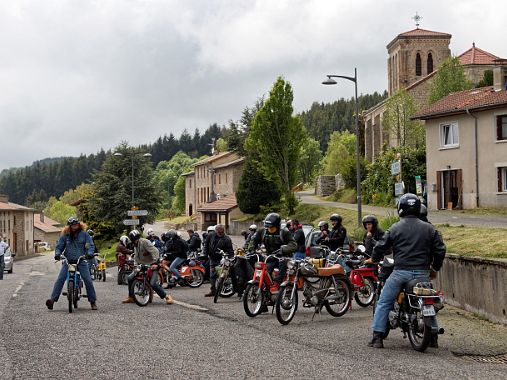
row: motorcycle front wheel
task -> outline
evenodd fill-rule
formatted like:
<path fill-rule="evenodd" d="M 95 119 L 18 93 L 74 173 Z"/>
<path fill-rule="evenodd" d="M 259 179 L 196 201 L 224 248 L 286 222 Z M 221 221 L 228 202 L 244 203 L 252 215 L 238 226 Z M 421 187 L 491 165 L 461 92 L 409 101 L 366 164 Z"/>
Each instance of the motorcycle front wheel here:
<path fill-rule="evenodd" d="M 431 326 L 431 317 L 423 317 L 420 311 L 416 309 L 414 320 L 409 324 L 408 331 L 408 335 L 411 345 L 413 349 L 420 352 L 424 352 L 430 344 L 432 331 Z"/>
<path fill-rule="evenodd" d="M 67 289 L 68 307 L 69 313 L 72 313 L 73 309 L 74 297 L 74 280 L 69 280 L 68 283 Z"/>
<path fill-rule="evenodd" d="M 259 283 L 249 283 L 246 287 L 243 294 L 243 305 L 245 313 L 251 318 L 255 317 L 260 314 L 261 308 L 263 304 L 264 299 L 263 298 L 263 293 L 259 287 Z"/>
<path fill-rule="evenodd" d="M 329 314 L 335 317 L 340 317 L 344 315 L 349 309 L 351 302 L 351 289 L 349 285 L 348 278 L 342 275 L 334 276 L 335 283 L 334 290 L 334 294 L 330 294 L 330 299 L 326 300 L 324 304 Z"/>
<path fill-rule="evenodd" d="M 357 290 L 354 295 L 355 300 L 359 306 L 363 307 L 367 307 L 372 304 L 375 298 L 375 286 L 373 280 L 369 277 L 363 277 L 363 286 Z"/>
<path fill-rule="evenodd" d="M 144 281 L 137 279 L 135 279 L 132 285 L 133 288 L 134 300 L 137 305 L 142 307 L 147 305 L 150 299 L 150 288 Z"/>
<path fill-rule="evenodd" d="M 287 285 L 280 287 L 279 293 L 275 304 L 276 316 L 278 320 L 282 325 L 286 325 L 290 323 L 294 316 L 297 309 L 298 299 L 297 289 L 294 289 L 295 285 L 292 283 L 287 284 Z"/>
<path fill-rule="evenodd" d="M 192 280 L 190 281 L 188 281 L 188 285 L 193 288 L 197 288 L 201 286 L 203 284 L 204 280 L 204 275 L 201 271 L 196 269 L 192 269 L 191 271 L 192 275 Z"/>
<path fill-rule="evenodd" d="M 105 282 L 106 280 L 106 271 L 104 268 L 102 271 L 102 281 Z"/>

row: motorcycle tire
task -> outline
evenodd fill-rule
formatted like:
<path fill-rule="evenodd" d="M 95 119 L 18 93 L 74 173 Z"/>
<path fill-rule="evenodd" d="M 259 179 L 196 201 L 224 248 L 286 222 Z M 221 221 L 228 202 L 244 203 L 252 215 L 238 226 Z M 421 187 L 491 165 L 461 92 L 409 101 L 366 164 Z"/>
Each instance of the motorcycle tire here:
<path fill-rule="evenodd" d="M 74 280 L 69 280 L 68 282 L 67 289 L 68 307 L 69 313 L 72 313 L 73 309 L 74 295 Z"/>
<path fill-rule="evenodd" d="M 77 293 L 79 293 L 78 289 L 75 289 L 74 291 L 73 304 L 74 308 L 77 309 L 78 307 L 79 294 Z"/>
<path fill-rule="evenodd" d="M 222 291 L 224 285 L 225 279 L 224 277 L 219 277 L 217 281 L 214 297 L 214 303 L 217 303 L 218 299 L 219 296 Z"/>
<path fill-rule="evenodd" d="M 293 291 L 295 285 L 292 283 L 288 283 L 287 285 L 280 287 L 275 306 L 277 320 L 283 325 L 288 325 L 293 318 L 297 310 L 298 302 L 298 296 L 297 289 Z"/>
<path fill-rule="evenodd" d="M 125 274 L 122 270 L 118 271 L 117 282 L 118 285 L 120 285 L 124 284 L 124 280 L 123 278 Z"/>
<path fill-rule="evenodd" d="M 204 273 L 199 270 L 195 269 L 193 269 L 191 270 L 192 276 L 192 280 L 190 281 L 188 281 L 188 285 L 192 288 L 197 288 L 201 286 L 203 284 L 204 280 Z"/>
<path fill-rule="evenodd" d="M 370 277 L 363 277 L 362 279 L 364 285 L 355 292 L 354 297 L 357 304 L 362 307 L 367 307 L 373 303 L 375 298 L 375 285 L 373 281 Z"/>
<path fill-rule="evenodd" d="M 222 289 L 222 290 L 219 295 L 220 297 L 224 298 L 228 298 L 232 297 L 235 293 L 233 286 L 231 277 L 227 277 L 224 282 Z"/>
<path fill-rule="evenodd" d="M 144 282 L 144 281 L 137 279 L 136 278 L 132 284 L 134 297 L 134 300 L 137 305 L 142 307 L 147 305 L 149 303 L 151 290 Z"/>
<path fill-rule="evenodd" d="M 106 272 L 103 268 L 102 273 L 102 281 L 105 282 L 106 280 Z"/>
<path fill-rule="evenodd" d="M 424 352 L 430 344 L 432 332 L 431 325 L 431 317 L 423 317 L 419 309 L 416 313 L 416 318 L 409 324 L 408 329 L 408 334 L 409 340 L 413 349 L 419 352 Z"/>
<path fill-rule="evenodd" d="M 264 303 L 264 292 L 260 289 L 258 283 L 248 283 L 243 293 L 243 305 L 246 315 L 252 318 L 260 314 L 262 307 Z"/>
<path fill-rule="evenodd" d="M 339 275 L 334 277 L 336 283 L 335 292 L 341 294 L 343 298 L 342 302 L 338 303 L 335 302 L 325 301 L 324 305 L 329 314 L 335 317 L 341 317 L 349 310 L 352 298 L 352 292 L 350 283 L 347 277 L 343 275 Z"/>

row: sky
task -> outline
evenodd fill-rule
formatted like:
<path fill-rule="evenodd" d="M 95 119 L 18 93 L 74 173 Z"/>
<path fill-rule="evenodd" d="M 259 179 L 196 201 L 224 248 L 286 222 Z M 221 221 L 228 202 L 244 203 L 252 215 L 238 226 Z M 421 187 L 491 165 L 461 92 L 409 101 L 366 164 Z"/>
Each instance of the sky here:
<path fill-rule="evenodd" d="M 322 86 L 325 74 L 352 75 L 357 66 L 359 93 L 383 92 L 387 86 L 387 44 L 399 34 L 416 28 L 412 17 L 417 13 L 422 17 L 420 28 L 453 34 L 450 46 L 452 54 L 459 55 L 476 43 L 477 47 L 501 57 L 507 57 L 507 48 L 503 36 L 506 29 L 503 15 L 507 14 L 507 1 L 496 1 L 494 5 L 475 0 L 428 0 L 421 2 L 402 0 L 150 0 L 71 0 L 8 0 L 0 3 L 0 169 L 24 166 L 42 158 L 96 153 L 100 149 L 114 149 L 122 140 L 134 145 L 153 142 L 161 135 L 172 133 L 178 137 L 185 128 L 192 133 L 197 128 L 202 132 L 211 124 L 225 125 L 230 120 L 240 120 L 242 109 L 252 106 L 258 98 L 267 94 L 278 76 L 282 76 L 293 85 L 295 112 L 305 111 L 315 102 L 331 102 L 342 97 L 349 98 L 354 95 L 354 83 L 344 80 L 333 86 Z"/>

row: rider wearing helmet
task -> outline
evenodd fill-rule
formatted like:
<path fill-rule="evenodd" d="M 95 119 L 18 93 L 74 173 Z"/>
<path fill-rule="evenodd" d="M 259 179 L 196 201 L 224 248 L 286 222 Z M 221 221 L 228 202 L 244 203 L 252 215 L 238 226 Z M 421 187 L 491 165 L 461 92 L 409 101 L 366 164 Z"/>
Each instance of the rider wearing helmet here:
<path fill-rule="evenodd" d="M 177 234 L 176 230 L 172 229 L 165 233 L 166 240 L 165 246 L 165 250 L 167 254 L 171 256 L 172 261 L 169 268 L 174 277 L 173 278 L 182 286 L 186 284 L 186 282 L 179 272 L 179 268 L 183 262 L 187 259 L 189 248 L 187 243 Z"/>
<path fill-rule="evenodd" d="M 264 220 L 264 228 L 260 229 L 253 237 L 250 243 L 250 247 L 256 247 L 262 244 L 265 246 L 268 255 L 278 251 L 277 256 L 291 256 L 296 251 L 297 245 L 289 230 L 286 228 L 281 229 L 281 219 L 279 214 L 275 213 L 269 213 Z M 287 261 L 271 260 L 267 264 L 267 269 L 269 273 L 273 272 L 274 268 L 278 267 L 279 271 L 277 277 L 275 278 L 270 290 L 273 293 L 277 292 L 286 274 L 287 268 Z"/>
<path fill-rule="evenodd" d="M 249 226 L 249 230 L 245 238 L 245 242 L 243 248 L 246 250 L 248 250 L 248 248 L 253 237 L 257 231 L 257 225 L 253 224 Z"/>
<path fill-rule="evenodd" d="M 225 234 L 225 227 L 221 224 L 217 224 L 212 232 L 209 232 L 203 247 L 203 253 L 209 257 L 210 279 L 210 292 L 204 295 L 207 297 L 211 297 L 215 296 L 217 275 L 216 268 L 220 263 L 222 257 L 221 250 L 227 255 L 235 255 L 230 237 Z M 237 288 L 234 271 L 231 271 L 231 279 L 236 292 Z"/>
<path fill-rule="evenodd" d="M 420 214 L 419 215 L 419 219 L 427 223 L 430 223 L 427 217 L 428 213 L 427 208 L 424 204 L 421 204 Z"/>
<path fill-rule="evenodd" d="M 316 240 L 316 244 L 319 244 L 329 246 L 329 226 L 327 222 L 322 220 L 318 222 L 318 227 L 320 231 L 320 235 L 319 236 Z"/>
<path fill-rule="evenodd" d="M 366 231 L 365 237 L 363 242 L 366 250 L 365 252 L 368 257 L 371 257 L 373 250 L 373 248 L 377 242 L 379 240 L 383 237 L 384 231 L 378 227 L 378 222 L 377 218 L 373 215 L 366 215 L 362 221 L 363 226 Z"/>
<path fill-rule="evenodd" d="M 142 238 L 140 232 L 136 230 L 129 231 L 128 237 L 132 242 L 134 246 L 134 262 L 137 264 L 142 264 L 149 265 L 156 264 L 159 258 L 159 253 L 149 240 Z M 172 304 L 173 302 L 171 295 L 165 293 L 164 289 L 157 282 L 158 276 L 156 272 L 154 272 L 151 278 L 151 286 L 160 298 L 165 300 L 166 304 Z M 134 290 L 132 285 L 137 274 L 133 271 L 128 277 L 128 288 L 129 294 L 128 298 L 123 301 L 123 303 L 130 303 L 134 302 Z"/>
<path fill-rule="evenodd" d="M 86 233 L 86 225 L 82 223 L 75 217 L 70 217 L 64 230 L 55 247 L 55 260 L 59 260 L 63 253 L 69 263 L 76 263 L 81 256 L 85 256 L 88 259 L 93 258 L 95 247 L 92 239 L 90 235 Z M 97 310 L 96 300 L 96 296 L 87 261 L 79 261 L 78 269 L 85 284 L 88 298 L 92 310 Z M 60 295 L 67 277 L 68 267 L 67 262 L 64 262 L 54 286 L 51 296 L 46 302 L 48 309 L 52 310 L 54 303 L 58 301 Z"/>
<path fill-rule="evenodd" d="M 133 253 L 131 242 L 128 236 L 124 235 L 120 237 L 119 242 L 116 249 L 116 258 L 118 263 L 121 261 L 127 260 Z"/>
<path fill-rule="evenodd" d="M 163 245 L 158 236 L 157 236 L 152 228 L 149 228 L 147 231 L 147 240 L 149 240 L 159 251 L 160 252 L 162 251 L 162 247 Z"/>
<path fill-rule="evenodd" d="M 441 267 L 445 256 L 446 248 L 439 233 L 431 224 L 423 222 L 419 218 L 421 203 L 419 198 L 415 194 L 407 193 L 400 198 L 397 208 L 401 220 L 391 226 L 382 239 L 378 241 L 373 250 L 372 258 L 366 261 L 379 262 L 392 248 L 394 263 L 394 270 L 387 280 L 382 290 L 375 312 L 372 324 L 373 332 L 373 338 L 368 345 L 377 348 L 383 348 L 383 339 L 389 319 L 389 313 L 395 299 L 405 284 L 414 279 L 425 281 L 434 276 Z M 433 334 L 431 346 L 437 346 L 437 335 Z M 432 316 L 432 329 L 437 328 L 436 319 Z"/>
<path fill-rule="evenodd" d="M 94 256 L 88 259 L 89 268 L 91 275 L 93 272 L 93 268 L 98 266 L 98 262 L 96 257 L 99 252 L 97 247 L 94 242 L 93 235 L 94 237 L 94 232 L 92 229 L 88 229 L 87 232 L 87 233 L 91 238 L 94 244 Z"/>
<path fill-rule="evenodd" d="M 342 224 L 342 217 L 337 214 L 333 214 L 329 217 L 332 225 L 332 228 L 329 233 L 328 241 L 328 245 L 330 249 L 334 251 L 339 248 L 343 247 L 347 234 L 346 228 Z"/>

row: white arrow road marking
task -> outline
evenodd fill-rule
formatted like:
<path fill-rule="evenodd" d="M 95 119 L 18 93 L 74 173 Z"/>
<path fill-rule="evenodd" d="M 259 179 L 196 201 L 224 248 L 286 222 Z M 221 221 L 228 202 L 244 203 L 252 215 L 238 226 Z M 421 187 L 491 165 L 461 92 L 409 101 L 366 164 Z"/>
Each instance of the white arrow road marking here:
<path fill-rule="evenodd" d="M 36 271 L 32 271 L 34 272 L 24 273 L 30 276 L 43 276 L 47 274 L 42 272 Z"/>
<path fill-rule="evenodd" d="M 21 290 L 24 285 L 24 282 L 23 282 L 19 284 L 16 289 L 12 296 L 13 298 L 17 297 L 17 293 Z"/>
<path fill-rule="evenodd" d="M 173 303 L 193 310 L 202 311 L 208 311 L 208 309 L 198 305 L 190 304 L 185 302 L 174 300 Z"/>

